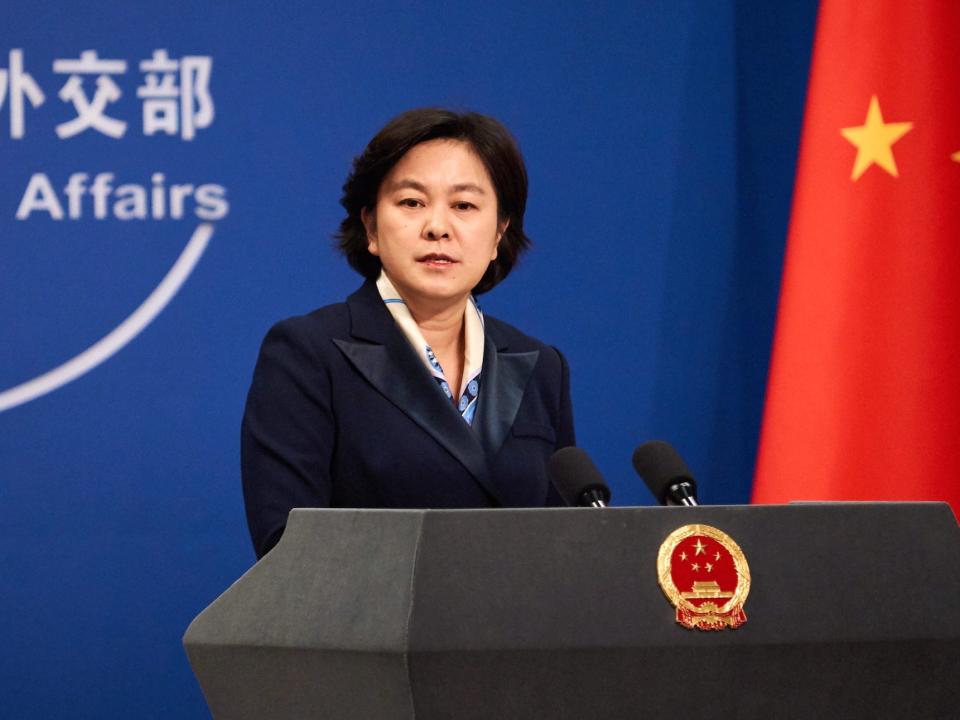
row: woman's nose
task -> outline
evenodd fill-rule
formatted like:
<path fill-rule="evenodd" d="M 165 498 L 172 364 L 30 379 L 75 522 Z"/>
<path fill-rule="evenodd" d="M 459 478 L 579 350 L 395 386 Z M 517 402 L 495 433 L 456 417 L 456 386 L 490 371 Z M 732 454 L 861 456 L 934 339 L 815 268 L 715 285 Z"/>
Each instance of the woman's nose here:
<path fill-rule="evenodd" d="M 427 216 L 424 228 L 424 237 L 430 240 L 437 240 L 445 238 L 449 238 L 449 222 L 445 208 L 436 205 Z"/>

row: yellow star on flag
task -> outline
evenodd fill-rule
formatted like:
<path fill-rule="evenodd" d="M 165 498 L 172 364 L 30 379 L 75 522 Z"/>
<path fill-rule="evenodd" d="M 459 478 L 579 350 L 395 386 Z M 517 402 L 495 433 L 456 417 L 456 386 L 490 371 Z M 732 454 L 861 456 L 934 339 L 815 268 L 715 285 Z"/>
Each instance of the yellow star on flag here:
<path fill-rule="evenodd" d="M 956 162 L 960 163 L 960 151 L 957 151 L 951 155 L 951 159 Z"/>
<path fill-rule="evenodd" d="M 913 128 L 913 122 L 884 123 L 877 95 L 871 97 L 864 125 L 840 129 L 841 135 L 858 149 L 851 177 L 853 181 L 857 181 L 872 164 L 878 165 L 894 177 L 899 177 L 891 146 Z"/>

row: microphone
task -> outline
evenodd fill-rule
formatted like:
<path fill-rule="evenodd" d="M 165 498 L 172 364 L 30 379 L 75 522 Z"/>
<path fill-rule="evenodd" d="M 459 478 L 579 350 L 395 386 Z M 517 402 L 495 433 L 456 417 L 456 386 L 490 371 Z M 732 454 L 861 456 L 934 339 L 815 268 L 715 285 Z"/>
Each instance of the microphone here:
<path fill-rule="evenodd" d="M 577 447 L 563 447 L 552 454 L 548 462 L 548 471 L 554 486 L 567 504 L 571 506 L 594 507 L 607 507 L 611 496 L 610 490 L 599 471 L 585 451 Z"/>
<path fill-rule="evenodd" d="M 664 505 L 697 506 L 697 484 L 686 464 L 674 448 L 664 441 L 655 440 L 643 444 L 634 451 L 632 461 L 634 468 L 644 481 L 657 500 Z"/>

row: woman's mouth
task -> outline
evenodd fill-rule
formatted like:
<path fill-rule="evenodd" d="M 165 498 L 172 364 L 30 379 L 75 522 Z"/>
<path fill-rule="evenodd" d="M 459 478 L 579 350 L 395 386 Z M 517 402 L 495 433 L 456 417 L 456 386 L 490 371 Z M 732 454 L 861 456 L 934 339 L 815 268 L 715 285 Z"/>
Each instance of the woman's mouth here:
<path fill-rule="evenodd" d="M 450 257 L 444 254 L 439 254 L 433 253 L 421 257 L 416 260 L 420 263 L 432 266 L 447 266 L 455 264 L 457 261 Z"/>

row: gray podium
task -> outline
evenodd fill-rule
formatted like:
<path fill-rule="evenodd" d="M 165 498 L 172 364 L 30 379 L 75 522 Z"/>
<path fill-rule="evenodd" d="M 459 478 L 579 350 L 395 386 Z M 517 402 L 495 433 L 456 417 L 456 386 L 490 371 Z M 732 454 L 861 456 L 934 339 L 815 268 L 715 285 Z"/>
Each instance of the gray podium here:
<path fill-rule="evenodd" d="M 946 504 L 856 504 L 770 506 L 450 511 L 294 510 L 281 543 L 194 620 L 184 638 L 187 654 L 215 718 L 219 720 L 300 718 L 433 719 L 750 718 L 960 718 L 960 528 Z M 738 543 L 750 566 L 752 581 L 742 627 L 717 631 L 687 630 L 675 622 L 675 611 L 657 584 L 657 553 L 662 542 L 676 527 L 699 522 L 722 529 Z"/>

